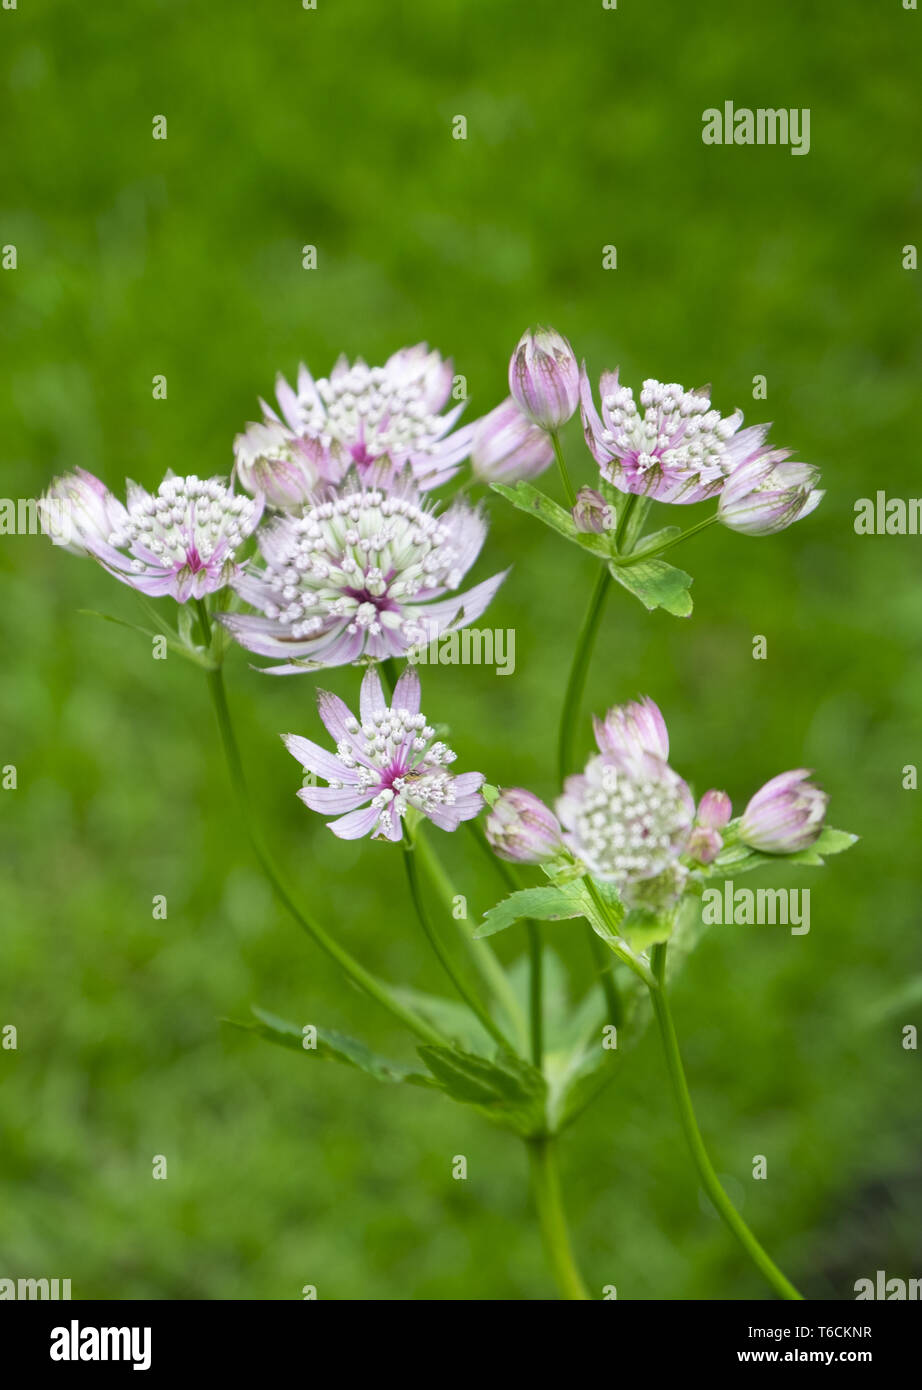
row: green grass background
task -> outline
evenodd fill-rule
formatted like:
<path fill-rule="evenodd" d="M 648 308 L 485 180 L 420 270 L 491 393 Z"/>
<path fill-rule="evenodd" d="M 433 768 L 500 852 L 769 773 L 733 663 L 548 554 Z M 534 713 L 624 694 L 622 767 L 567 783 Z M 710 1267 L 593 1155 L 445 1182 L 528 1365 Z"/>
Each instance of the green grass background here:
<path fill-rule="evenodd" d="M 579 740 L 589 749 L 588 711 L 649 691 L 669 718 L 675 764 L 698 786 L 726 786 L 737 804 L 784 767 L 813 766 L 832 797 L 831 821 L 861 833 L 861 845 L 826 868 L 764 879 L 812 889 L 812 932 L 713 927 L 677 984 L 674 1003 L 702 1125 L 731 1193 L 780 1264 L 812 1297 L 847 1298 L 862 1275 L 919 1275 L 919 1054 L 901 1047 L 901 1029 L 920 1015 L 919 793 L 901 789 L 901 768 L 922 759 L 919 538 L 855 536 L 856 497 L 918 494 L 919 279 L 901 266 L 902 246 L 922 240 L 917 83 L 920 16 L 898 4 L 629 3 L 461 2 L 177 3 L 57 3 L 0 11 L 4 163 L 0 243 L 18 246 L 18 269 L 0 274 L 2 495 L 34 497 L 53 474 L 83 464 L 119 490 L 126 475 L 154 486 L 165 471 L 227 472 L 233 435 L 301 358 L 323 374 L 341 350 L 375 361 L 422 338 L 455 357 L 478 415 L 502 398 L 508 355 L 526 324 L 547 321 L 568 334 L 591 368 L 712 386 L 716 405 L 775 421 L 773 438 L 823 467 L 827 498 L 815 516 L 772 540 L 709 531 L 680 554 L 695 576 L 695 616 L 680 622 L 615 595 L 605 620 Z M 280 914 L 256 871 L 231 804 L 202 676 L 179 660 L 153 661 L 146 640 L 78 614 L 80 607 L 135 616 L 130 592 L 37 536 L 0 537 L 0 763 L 17 765 L 18 789 L 0 792 L 0 1023 L 18 1026 L 18 1051 L 0 1051 L 0 1277 L 71 1277 L 75 1297 L 296 1298 L 308 1282 L 325 1298 L 543 1298 L 551 1295 L 517 1141 L 451 1102 L 285 1053 L 221 1028 L 255 1002 L 286 1016 L 346 1030 L 401 1058 L 411 1047 Z M 567 1135 L 562 1162 L 575 1243 L 593 1291 L 614 1283 L 621 1298 L 762 1298 L 768 1290 L 700 1197 L 683 1151 L 655 1035 L 648 1032 L 600 1103 Z M 553 796 L 555 728 L 573 636 L 593 579 L 593 562 L 493 499 L 491 536 L 475 576 L 514 565 L 487 621 L 517 631 L 516 675 L 448 666 L 425 675 L 425 710 L 450 724 L 461 766 Z M 398 858 L 386 844 L 338 844 L 294 797 L 298 776 L 276 735 L 290 729 L 318 737 L 311 676 L 270 681 L 235 650 L 227 671 L 260 816 L 306 897 L 366 964 L 391 979 L 442 989 L 408 906 Z M 700 113 L 730 98 L 739 106 L 810 107 L 812 150 L 704 147 Z M 478 911 L 494 886 L 461 837 L 440 843 Z M 580 988 L 591 978 L 582 935 L 566 922 L 549 929 Z M 566 442 L 581 482 L 593 477 L 573 424 Z M 360 676 L 345 668 L 323 682 L 354 699 Z M 301 270 L 303 244 L 318 246 L 319 269 Z M 169 1180 L 151 1180 L 153 1155 L 168 1156 Z M 454 1154 L 468 1157 L 468 1181 L 451 1180 Z M 768 1180 L 751 1180 L 753 1155 L 768 1157 Z M 752 401 L 753 375 L 767 376 L 768 401 Z M 151 378 L 168 376 L 168 400 L 152 400 Z M 168 896 L 168 920 L 152 920 L 153 895 Z M 150 138 L 156 114 L 168 116 L 167 142 Z M 498 945 L 506 960 L 523 948 L 511 931 Z M 618 246 L 618 270 L 600 268 L 607 243 Z M 450 138 L 456 114 L 468 117 L 468 140 Z M 751 659 L 754 635 L 768 638 L 768 660 Z"/>

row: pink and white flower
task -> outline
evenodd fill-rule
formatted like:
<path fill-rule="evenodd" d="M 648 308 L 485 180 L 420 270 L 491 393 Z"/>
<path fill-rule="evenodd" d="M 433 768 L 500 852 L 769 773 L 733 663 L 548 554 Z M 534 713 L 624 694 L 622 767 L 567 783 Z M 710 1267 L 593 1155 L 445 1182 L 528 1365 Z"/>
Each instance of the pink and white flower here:
<path fill-rule="evenodd" d="M 304 786 L 297 794 L 311 810 L 336 817 L 327 827 L 341 839 L 356 839 L 366 835 L 395 841 L 401 840 L 404 817 L 413 809 L 441 829 L 454 832 L 463 821 L 475 818 L 483 808 L 483 774 L 475 772 L 456 776 L 445 770 L 457 757 L 445 743 L 435 739 L 434 731 L 420 712 L 421 689 L 417 671 L 408 667 L 397 681 L 390 706 L 386 702 L 377 670 L 371 667 L 363 678 L 360 695 L 360 718 L 356 718 L 338 696 L 318 691 L 318 707 L 321 719 L 337 746 L 334 755 L 305 737 L 284 735 L 284 744 L 305 770 L 327 781 L 327 787 Z"/>
<path fill-rule="evenodd" d="M 435 488 L 451 478 L 471 452 L 474 424 L 452 430 L 464 408 L 463 400 L 446 411 L 454 381 L 452 363 L 422 344 L 395 352 L 382 367 L 369 367 L 360 357 L 352 364 L 342 355 L 327 378 L 315 379 L 302 363 L 295 389 L 280 375 L 275 385 L 282 418 L 295 440 L 316 442 L 327 452 L 338 483 L 354 466 L 365 482 L 369 471 L 383 462 L 389 465 L 395 478 L 408 466 L 420 490 Z M 274 410 L 262 402 L 267 421 L 282 422 Z"/>
<path fill-rule="evenodd" d="M 662 879 L 670 894 L 677 890 L 685 874 L 678 862 L 685 850 L 695 817 L 694 801 L 685 782 L 668 765 L 669 738 L 663 716 L 653 700 L 647 698 L 610 709 L 604 719 L 593 722 L 600 753 L 590 758 L 583 773 L 568 778 L 555 808 L 564 830 L 564 842 L 598 879 L 616 882 L 628 902 L 632 900 L 632 886 L 647 880 Z"/>
<path fill-rule="evenodd" d="M 320 493 L 299 514 L 274 516 L 258 533 L 262 564 L 253 563 L 235 578 L 234 589 L 260 614 L 223 614 L 220 619 L 243 646 L 260 655 L 282 659 L 283 665 L 268 668 L 277 674 L 404 655 L 410 649 L 470 623 L 485 610 L 505 576 L 500 573 L 461 594 L 455 593 L 480 552 L 487 529 L 482 513 L 459 501 L 441 514 L 423 498 L 407 476 L 394 492 L 361 486 L 353 475 L 341 491 Z"/>
<path fill-rule="evenodd" d="M 725 418 L 711 407 L 708 388 L 690 392 L 677 383 L 667 384 L 651 379 L 644 381 L 638 409 L 632 390 L 620 383 L 618 371 L 603 373 L 600 381 L 601 415 L 596 409 L 589 379 L 584 365 L 580 385 L 582 419 L 586 442 L 604 478 L 620 491 L 650 497 L 661 502 L 690 504 L 718 494 L 735 469 L 764 453 L 767 424 L 741 429 L 743 416 L 740 410 Z"/>
<path fill-rule="evenodd" d="M 76 538 L 82 550 L 94 557 L 112 576 L 149 597 L 171 595 L 179 604 L 225 588 L 237 574 L 239 549 L 255 529 L 263 511 L 263 500 L 235 494 L 222 478 L 178 477 L 170 471 L 153 495 L 129 480 L 125 508 L 96 479 L 82 471 L 54 484 L 55 494 L 79 497 Z"/>

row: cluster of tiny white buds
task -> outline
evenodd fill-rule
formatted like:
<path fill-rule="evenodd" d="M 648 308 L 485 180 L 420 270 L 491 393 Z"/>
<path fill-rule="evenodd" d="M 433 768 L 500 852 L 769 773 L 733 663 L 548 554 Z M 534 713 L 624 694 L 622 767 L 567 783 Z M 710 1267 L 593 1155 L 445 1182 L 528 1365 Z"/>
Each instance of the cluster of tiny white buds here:
<path fill-rule="evenodd" d="M 709 396 L 699 391 L 688 391 L 677 383 L 663 383 L 647 378 L 640 393 L 641 416 L 630 388 L 619 384 L 608 391 L 603 400 L 611 427 L 602 430 L 602 441 L 620 452 L 636 454 L 636 466 L 642 472 L 658 465 L 690 468 L 706 479 L 713 479 L 722 475 L 721 461 L 727 442 L 743 422 L 740 411 L 725 418 L 710 406 Z"/>
<path fill-rule="evenodd" d="M 396 381 L 387 369 L 357 362 L 336 379 L 320 378 L 314 384 L 320 402 L 302 398 L 299 403 L 304 415 L 304 427 L 327 447 L 336 442 L 352 445 L 364 426 L 367 451 L 376 456 L 392 453 L 431 453 L 444 427 L 443 419 L 426 405 L 426 378 Z"/>
<path fill-rule="evenodd" d="M 217 479 L 202 480 L 191 474 L 187 477 L 168 477 L 161 484 L 156 494 L 146 494 L 130 503 L 118 530 L 110 538 L 110 544 L 116 548 L 140 545 L 166 564 L 186 564 L 197 560 L 204 566 L 220 544 L 224 553 L 232 554 L 251 532 L 259 506 L 251 497 L 233 494 L 226 484 Z M 131 567 L 138 573 L 148 568 L 144 560 L 135 558 Z"/>

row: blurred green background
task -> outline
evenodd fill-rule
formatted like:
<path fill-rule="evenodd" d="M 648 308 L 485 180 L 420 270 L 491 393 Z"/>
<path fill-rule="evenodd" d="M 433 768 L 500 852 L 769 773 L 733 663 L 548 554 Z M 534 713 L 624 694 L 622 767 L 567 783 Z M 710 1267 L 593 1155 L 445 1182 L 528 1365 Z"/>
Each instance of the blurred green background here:
<path fill-rule="evenodd" d="M 151 487 L 165 472 L 227 473 L 233 436 L 302 358 L 323 375 L 341 350 L 374 361 L 423 338 L 455 358 L 477 416 L 504 396 L 507 356 L 529 322 L 564 330 L 591 368 L 712 386 L 716 406 L 774 422 L 773 439 L 823 467 L 827 499 L 811 519 L 768 541 L 711 530 L 676 555 L 694 574 L 695 616 L 682 622 L 614 594 L 591 675 L 579 746 L 589 749 L 588 711 L 649 691 L 669 719 L 675 765 L 698 786 L 726 786 L 738 807 L 770 774 L 807 764 L 831 793 L 831 822 L 862 834 L 861 845 L 826 868 L 763 880 L 812 889 L 812 932 L 797 939 L 779 927 L 712 928 L 677 983 L 673 1000 L 702 1127 L 730 1191 L 779 1264 L 811 1297 L 850 1298 L 860 1276 L 922 1274 L 918 1053 L 902 1049 L 902 1027 L 922 1023 L 919 949 L 919 793 L 901 789 L 902 767 L 922 760 L 919 538 L 855 536 L 856 497 L 918 494 L 919 276 L 901 267 L 902 247 L 922 240 L 917 128 L 919 15 L 891 4 L 633 3 L 337 3 L 59 3 L 0 11 L 4 100 L 1 244 L 16 244 L 19 268 L 2 272 L 2 495 L 34 497 L 53 474 L 82 464 L 120 492 L 126 474 Z M 136 617 L 131 592 L 35 535 L 0 538 L 0 763 L 17 765 L 18 789 L 0 792 L 0 1023 L 18 1027 L 18 1051 L 0 1051 L 0 1277 L 71 1277 L 77 1298 L 296 1298 L 309 1282 L 327 1299 L 551 1297 L 517 1141 L 451 1102 L 282 1052 L 220 1026 L 254 1002 L 285 1016 L 345 1030 L 402 1059 L 412 1048 L 281 915 L 257 873 L 231 803 L 202 676 L 179 660 L 152 661 L 147 640 L 77 613 L 81 607 Z M 593 1291 L 616 1283 L 620 1298 L 763 1298 L 768 1289 L 697 1193 L 652 1030 L 562 1147 L 575 1244 Z M 450 724 L 460 766 L 553 796 L 555 728 L 572 641 L 594 577 L 593 561 L 493 498 L 491 535 L 474 577 L 514 567 L 485 622 L 517 630 L 516 674 L 447 666 L 424 676 L 425 710 Z M 391 980 L 443 988 L 409 910 L 399 858 L 387 844 L 340 844 L 294 798 L 298 779 L 277 732 L 319 734 L 310 676 L 270 681 L 234 650 L 227 671 L 259 814 L 304 894 L 366 964 Z M 729 99 L 741 107 L 810 107 L 812 149 L 704 147 L 700 113 Z M 439 843 L 478 912 L 494 886 L 461 835 Z M 548 929 L 580 989 L 592 978 L 581 930 L 565 922 Z M 593 478 L 575 423 L 565 437 L 580 482 Z M 345 668 L 322 682 L 354 700 L 360 676 Z M 751 1180 L 752 1155 L 768 1156 L 768 1181 Z M 153 1155 L 168 1156 L 169 1180 L 151 1180 Z M 468 1157 L 469 1181 L 451 1180 L 454 1154 Z M 318 270 L 301 269 L 303 244 L 318 246 Z M 506 960 L 524 947 L 512 931 L 498 942 Z M 602 270 L 603 245 L 617 246 L 618 270 Z M 153 895 L 167 895 L 168 920 L 152 919 Z M 768 400 L 752 401 L 754 375 L 767 376 Z M 768 660 L 751 659 L 755 634 L 768 638 Z M 455 115 L 468 118 L 467 141 L 450 138 Z M 168 117 L 168 140 L 150 138 L 157 114 Z M 163 373 L 169 399 L 153 400 L 151 378 Z"/>

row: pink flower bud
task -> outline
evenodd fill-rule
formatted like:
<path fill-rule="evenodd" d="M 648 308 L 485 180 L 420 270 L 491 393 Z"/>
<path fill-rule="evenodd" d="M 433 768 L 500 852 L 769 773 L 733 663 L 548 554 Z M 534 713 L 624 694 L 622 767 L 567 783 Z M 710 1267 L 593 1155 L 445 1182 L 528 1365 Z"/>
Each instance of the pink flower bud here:
<path fill-rule="evenodd" d="M 523 334 L 510 362 L 509 383 L 512 395 L 526 415 L 537 425 L 546 431 L 556 431 L 573 416 L 579 403 L 579 367 L 569 342 L 553 329 L 539 329 Z"/>
<path fill-rule="evenodd" d="M 112 535 L 121 527 L 126 514 L 124 506 L 99 479 L 81 467 L 74 472 L 56 478 L 38 503 L 39 518 L 43 531 L 54 543 L 78 555 L 96 554 L 102 548 L 108 548 Z"/>
<path fill-rule="evenodd" d="M 788 461 L 788 451 L 774 450 L 757 457 L 735 469 L 726 483 L 718 501 L 718 519 L 730 529 L 749 535 L 769 535 L 784 529 L 814 510 L 825 493 L 814 487 L 820 476 L 818 469 L 810 465 Z"/>
<path fill-rule="evenodd" d="M 603 720 L 594 717 L 594 729 L 597 745 L 602 753 L 636 756 L 645 753 L 653 754 L 664 761 L 668 759 L 669 739 L 664 719 L 657 705 L 648 696 L 639 701 L 633 701 L 609 710 Z"/>
<path fill-rule="evenodd" d="M 485 481 L 508 483 L 537 476 L 553 462 L 554 456 L 552 445 L 546 434 L 526 417 L 511 396 L 475 424 L 471 453 L 471 462 L 474 474 Z"/>
<path fill-rule="evenodd" d="M 613 508 L 598 491 L 588 487 L 582 487 L 577 494 L 572 512 L 574 523 L 579 531 L 589 533 L 603 533 L 610 529 L 613 517 Z"/>
<path fill-rule="evenodd" d="M 754 849 L 773 854 L 791 854 L 809 847 L 818 837 L 822 829 L 829 797 L 809 779 L 808 770 L 801 769 L 780 774 L 764 785 L 749 802 L 741 818 L 739 828 L 740 839 Z"/>
<path fill-rule="evenodd" d="M 559 822 L 549 808 L 536 796 L 526 789 L 513 788 L 503 790 L 490 809 L 485 822 L 485 831 L 488 842 L 498 857 L 512 862 L 539 864 L 555 857 L 563 851 Z"/>
<path fill-rule="evenodd" d="M 295 507 L 307 501 L 320 481 L 321 471 L 318 465 L 322 448 L 316 441 L 298 439 L 279 422 L 268 421 L 261 423 L 252 423 L 234 440 L 235 472 L 242 487 L 253 496 L 263 496 L 268 504 L 282 510 Z"/>
<path fill-rule="evenodd" d="M 730 798 L 725 792 L 711 789 L 702 796 L 698 806 L 696 819 L 698 824 L 709 829 L 722 830 L 728 823 L 732 814 L 732 804 Z"/>

